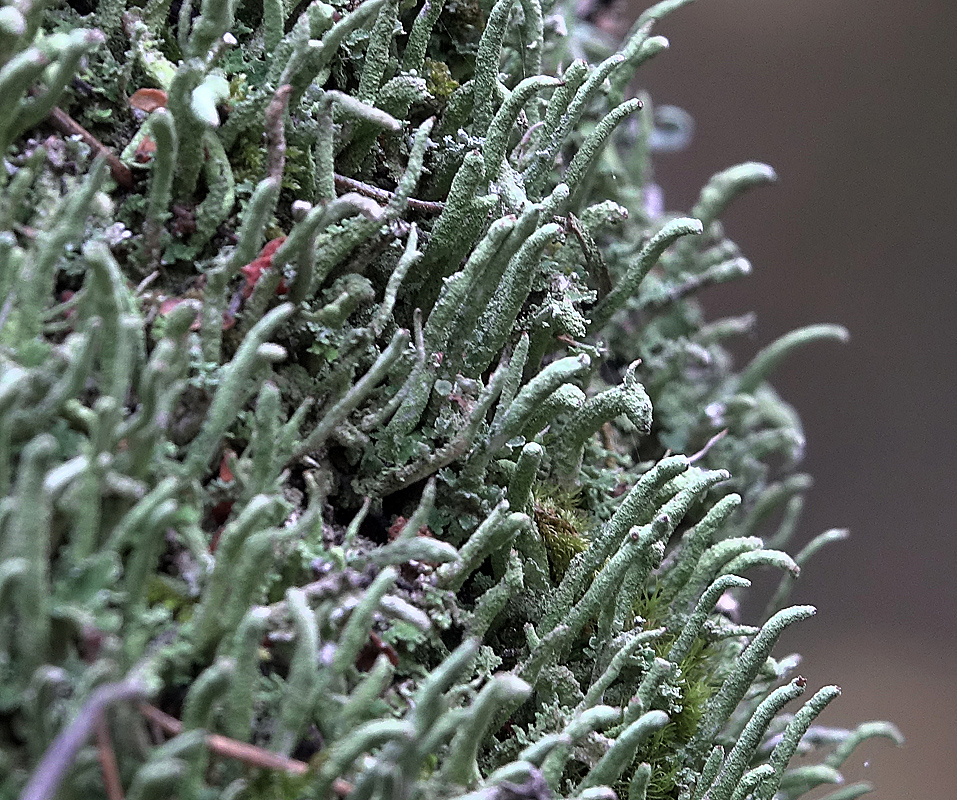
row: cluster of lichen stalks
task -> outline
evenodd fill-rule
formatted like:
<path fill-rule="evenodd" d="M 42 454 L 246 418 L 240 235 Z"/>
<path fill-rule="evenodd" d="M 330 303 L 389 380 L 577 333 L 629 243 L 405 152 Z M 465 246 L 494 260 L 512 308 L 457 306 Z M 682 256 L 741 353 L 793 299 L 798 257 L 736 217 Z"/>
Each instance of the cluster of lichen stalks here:
<path fill-rule="evenodd" d="M 749 329 L 748 317 L 704 323 L 692 294 L 749 269 L 716 220 L 739 192 L 774 178 L 763 164 L 735 166 L 710 181 L 688 219 L 657 209 L 648 158 L 662 136 L 649 103 L 624 97 L 637 67 L 668 45 L 651 27 L 688 0 L 665 1 L 642 15 L 617 54 L 567 9 L 548 1 L 307 3 L 154 0 L 54 6 L 26 0 L 0 6 L 0 604 L 0 796 L 30 799 L 120 797 L 583 798 L 787 799 L 840 777 L 837 769 L 862 738 L 898 735 L 884 722 L 841 731 L 812 724 L 839 690 L 824 686 L 793 715 L 779 712 L 806 689 L 793 658 L 769 657 L 782 630 L 814 612 L 785 602 L 800 565 L 839 530 L 815 538 L 793 559 L 781 551 L 795 529 L 808 479 L 794 472 L 803 443 L 799 422 L 764 379 L 795 346 L 844 334 L 832 326 L 811 326 L 773 343 L 735 374 L 721 340 Z M 754 625 L 738 622 L 745 573 L 761 565 L 785 572 L 780 588 Z M 787 767 L 793 754 L 821 752 L 811 766 Z M 869 788 L 857 783 L 830 796 L 849 800 Z"/>

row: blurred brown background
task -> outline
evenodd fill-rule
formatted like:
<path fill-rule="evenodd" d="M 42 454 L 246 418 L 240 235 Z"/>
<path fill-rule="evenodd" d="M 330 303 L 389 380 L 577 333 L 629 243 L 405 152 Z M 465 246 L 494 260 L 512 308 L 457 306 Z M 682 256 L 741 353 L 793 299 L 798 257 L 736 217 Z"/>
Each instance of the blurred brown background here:
<path fill-rule="evenodd" d="M 744 343 L 742 358 L 794 327 L 823 321 L 844 323 L 853 334 L 850 345 L 817 344 L 794 357 L 777 373 L 775 384 L 804 417 L 808 442 L 806 467 L 816 480 L 801 529 L 801 543 L 829 527 L 850 527 L 852 540 L 824 551 L 807 568 L 795 601 L 817 604 L 820 614 L 789 634 L 776 652 L 801 651 L 810 688 L 838 682 L 845 691 L 819 721 L 835 726 L 878 717 L 896 721 L 909 741 L 901 751 L 881 739 L 865 743 L 845 769 L 847 780 L 875 782 L 874 798 L 957 797 L 957 384 L 957 2 L 953 0 L 700 0 L 658 24 L 655 32 L 669 37 L 672 47 L 640 70 L 639 82 L 657 102 L 682 106 L 696 118 L 696 136 L 686 152 L 659 157 L 656 169 L 669 209 L 687 211 L 710 174 L 744 160 L 765 160 L 779 171 L 779 183 L 740 198 L 725 217 L 726 227 L 753 263 L 754 275 L 704 297 L 710 317 L 756 310 L 760 321 L 754 341 Z M 633 0 L 632 18 L 651 3 Z"/>

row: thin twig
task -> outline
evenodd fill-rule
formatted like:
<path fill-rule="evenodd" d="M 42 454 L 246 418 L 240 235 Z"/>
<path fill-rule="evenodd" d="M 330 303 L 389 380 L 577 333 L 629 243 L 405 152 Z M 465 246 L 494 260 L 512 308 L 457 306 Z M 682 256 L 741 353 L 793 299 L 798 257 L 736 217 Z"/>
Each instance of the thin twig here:
<path fill-rule="evenodd" d="M 390 202 L 396 197 L 395 193 L 335 173 L 334 179 L 336 187 L 340 190 L 352 191 L 383 202 Z M 410 198 L 406 202 L 410 209 L 427 214 L 439 214 L 445 209 L 445 204 L 440 202 L 427 201 Z"/>
<path fill-rule="evenodd" d="M 108 725 L 105 716 L 101 714 L 95 725 L 95 736 L 97 744 L 97 753 L 101 768 L 105 788 L 108 800 L 124 800 L 124 794 L 115 751 L 113 747 Z"/>
<path fill-rule="evenodd" d="M 54 800 L 60 785 L 73 764 L 77 755 L 95 729 L 98 720 L 108 706 L 125 701 L 143 700 L 149 693 L 148 687 L 136 677 L 129 677 L 120 682 L 102 685 L 95 689 L 81 707 L 70 724 L 60 732 L 48 747 L 20 796 L 20 800 Z"/>
<path fill-rule="evenodd" d="M 687 458 L 690 465 L 699 461 L 705 457 L 712 446 L 725 437 L 728 433 L 728 429 L 726 427 L 710 438 L 703 448 L 693 455 Z"/>
<path fill-rule="evenodd" d="M 13 221 L 12 226 L 15 232 L 18 233 L 28 239 L 32 240 L 36 239 L 38 232 L 37 230 L 29 226 Z"/>
<path fill-rule="evenodd" d="M 266 110 L 267 156 L 267 176 L 277 181 L 281 180 L 285 165 L 286 149 L 286 143 L 284 127 L 284 115 L 293 86 L 286 84 L 277 89 Z"/>
<path fill-rule="evenodd" d="M 217 734 L 206 734 L 205 743 L 210 751 L 220 756 L 235 759 L 256 767 L 281 771 L 294 775 L 304 775 L 311 769 L 307 763 L 281 755 L 247 743 Z M 140 703 L 137 708 L 146 718 L 171 736 L 179 735 L 183 729 L 183 723 L 174 717 L 147 703 Z M 342 779 L 337 779 L 333 787 L 336 794 L 344 796 L 352 792 L 353 786 Z"/>
<path fill-rule="evenodd" d="M 50 112 L 48 119 L 55 128 L 65 135 L 70 136 L 79 136 L 83 142 L 105 157 L 108 163 L 113 177 L 117 184 L 126 189 L 134 189 L 135 185 L 131 170 L 119 160 L 115 153 L 84 128 L 68 114 L 58 107 L 54 107 Z"/>
<path fill-rule="evenodd" d="M 613 286 L 607 267 L 600 249 L 594 239 L 583 227 L 580 220 L 570 212 L 566 218 L 554 217 L 553 221 L 557 222 L 573 233 L 578 240 L 585 258 L 585 266 L 598 285 L 599 293 L 599 300 L 611 293 Z"/>
<path fill-rule="evenodd" d="M 154 270 L 141 281 L 136 287 L 133 292 L 135 296 L 140 296 L 150 284 L 154 282 L 160 275 L 159 270 Z"/>

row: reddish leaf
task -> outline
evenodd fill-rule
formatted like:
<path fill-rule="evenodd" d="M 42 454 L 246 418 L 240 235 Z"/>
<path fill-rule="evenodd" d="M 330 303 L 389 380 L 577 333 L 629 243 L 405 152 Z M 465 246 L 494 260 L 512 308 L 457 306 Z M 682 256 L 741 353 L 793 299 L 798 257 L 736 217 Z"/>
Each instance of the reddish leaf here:
<path fill-rule="evenodd" d="M 384 641 L 374 632 L 370 632 L 369 639 L 367 643 L 363 646 L 358 655 L 356 661 L 356 666 L 359 671 L 366 672 L 371 669 L 380 654 L 384 654 L 389 661 L 394 666 L 398 666 L 398 654 L 394 647 Z"/>
<path fill-rule="evenodd" d="M 186 302 L 186 298 L 165 298 L 160 304 L 158 311 L 161 316 L 165 316 L 172 312 L 177 307 L 184 302 Z M 195 331 L 199 330 L 201 326 L 201 319 L 199 311 L 197 309 L 196 317 L 190 326 L 190 330 Z"/>
<path fill-rule="evenodd" d="M 138 163 L 147 163 L 151 160 L 157 148 L 155 141 L 148 136 L 144 136 L 139 143 L 133 155 L 133 159 Z"/>
<path fill-rule="evenodd" d="M 167 93 L 161 89 L 149 88 L 145 88 L 135 91 L 128 101 L 131 107 L 144 112 L 150 113 L 160 108 L 165 108 L 167 104 Z"/>
<path fill-rule="evenodd" d="M 259 255 L 252 261 L 241 269 L 246 281 L 242 291 L 244 299 L 250 297 L 256 284 L 261 278 L 263 271 L 270 268 L 272 264 L 272 257 L 285 240 L 285 237 L 278 237 L 266 243 Z M 288 293 L 288 287 L 281 281 L 275 293 L 280 294 Z"/>
<path fill-rule="evenodd" d="M 234 461 L 236 457 L 236 453 L 230 449 L 226 449 L 220 463 L 219 470 L 219 478 L 223 481 L 228 483 L 234 481 L 235 477 L 230 467 L 230 462 Z"/>

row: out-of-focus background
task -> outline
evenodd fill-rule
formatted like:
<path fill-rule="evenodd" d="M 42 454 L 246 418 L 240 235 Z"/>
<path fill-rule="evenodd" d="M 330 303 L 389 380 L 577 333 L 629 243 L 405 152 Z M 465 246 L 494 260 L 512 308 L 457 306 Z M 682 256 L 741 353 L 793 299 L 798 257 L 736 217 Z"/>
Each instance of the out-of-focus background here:
<path fill-rule="evenodd" d="M 743 160 L 765 160 L 779 171 L 779 183 L 741 197 L 725 216 L 726 228 L 752 262 L 754 275 L 704 296 L 711 318 L 754 309 L 760 317 L 755 340 L 743 343 L 742 359 L 786 331 L 812 322 L 841 322 L 851 330 L 851 344 L 820 343 L 791 358 L 776 375 L 775 385 L 802 412 L 808 440 L 807 470 L 816 478 L 800 531 L 801 543 L 829 527 L 850 527 L 852 539 L 824 551 L 806 568 L 794 601 L 815 603 L 820 613 L 782 639 L 777 652 L 801 651 L 810 689 L 837 682 L 845 691 L 819 721 L 848 727 L 863 719 L 893 719 L 908 739 L 901 751 L 882 739 L 866 742 L 844 769 L 847 780 L 876 783 L 874 798 L 957 797 L 957 312 L 957 2 L 953 0 L 700 0 L 659 23 L 654 32 L 668 37 L 672 47 L 641 69 L 638 82 L 658 104 L 676 104 L 693 114 L 697 130 L 689 150 L 659 157 L 655 171 L 670 210 L 687 212 L 710 175 Z M 652 3 L 630 0 L 630 20 Z"/>

